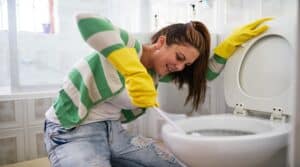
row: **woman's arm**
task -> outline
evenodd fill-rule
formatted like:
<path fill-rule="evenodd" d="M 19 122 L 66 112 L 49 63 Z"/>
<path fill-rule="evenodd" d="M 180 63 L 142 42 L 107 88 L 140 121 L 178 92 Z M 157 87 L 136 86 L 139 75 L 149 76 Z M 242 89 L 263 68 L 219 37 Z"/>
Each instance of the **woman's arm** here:
<path fill-rule="evenodd" d="M 77 17 L 77 23 L 82 36 L 87 43 L 93 48 L 106 57 L 109 62 L 125 77 L 125 81 L 126 87 L 131 98 L 133 104 L 139 107 L 146 107 L 157 106 L 156 98 L 157 94 L 151 77 L 147 72 L 145 68 L 141 63 L 137 54 L 136 49 L 132 48 L 126 47 L 124 41 L 126 41 L 126 37 L 128 34 L 117 28 L 107 19 L 96 15 L 86 14 L 79 14 Z M 127 42 L 130 40 L 128 38 Z"/>
<path fill-rule="evenodd" d="M 243 26 L 240 28 L 236 30 L 228 37 L 223 41 L 214 49 L 214 53 L 213 57 L 209 60 L 209 64 L 206 76 L 207 80 L 212 80 L 216 78 L 219 75 L 223 68 L 226 63 L 227 59 L 231 57 L 238 47 L 242 44 L 266 31 L 269 27 L 266 25 L 259 26 L 263 23 L 269 20 L 271 20 L 271 18 L 262 18 Z"/>

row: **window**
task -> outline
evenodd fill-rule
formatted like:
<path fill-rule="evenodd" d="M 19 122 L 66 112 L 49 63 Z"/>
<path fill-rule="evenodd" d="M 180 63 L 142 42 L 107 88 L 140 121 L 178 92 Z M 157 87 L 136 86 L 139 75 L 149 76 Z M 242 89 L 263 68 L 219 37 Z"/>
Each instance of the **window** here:
<path fill-rule="evenodd" d="M 6 0 L 0 0 L 0 77 L 1 75 L 0 84 L 0 90 L 7 89 L 5 88 L 9 87 L 10 82 L 9 71 L 9 58 L 8 53 L 9 55 L 9 50 L 8 31 L 8 23 L 7 8 L 7 4 Z"/>
<path fill-rule="evenodd" d="M 18 20 L 17 24 L 18 28 L 18 31 L 39 32 L 48 33 L 52 33 L 54 32 L 54 28 L 53 7 L 53 0 L 17 0 L 16 6 L 17 12 L 17 16 Z"/>
<path fill-rule="evenodd" d="M 176 22 L 185 22 L 189 21 L 191 17 L 199 17 L 202 22 L 208 16 L 212 16 L 213 9 L 210 4 L 205 6 L 199 2 L 196 6 L 197 11 L 191 13 L 191 1 L 185 1 L 179 0 L 175 1 L 165 0 L 160 1 L 144 0 L 131 0 L 131 3 L 120 0 L 90 0 L 86 1 L 80 0 L 0 0 L 0 74 L 2 78 L 0 80 L 0 94 L 2 89 L 8 89 L 14 91 L 30 91 L 55 89 L 59 88 L 68 72 L 77 61 L 94 51 L 84 42 L 79 32 L 76 24 L 75 15 L 82 12 L 95 13 L 109 18 L 114 24 L 127 30 L 132 33 L 142 34 L 151 31 L 155 31 L 163 26 Z M 213 24 L 213 18 L 208 22 Z"/>
<path fill-rule="evenodd" d="M 8 19 L 7 14 L 7 4 L 6 0 L 0 0 L 0 31 L 7 30 L 8 30 L 8 21 L 7 17 Z"/>
<path fill-rule="evenodd" d="M 19 18 L 17 22 L 18 31 L 38 32 L 49 33 L 54 33 L 54 11 L 53 4 L 54 6 L 53 0 L 15 0 L 16 4 L 17 18 Z M 7 0 L 0 0 L 0 30 L 8 30 L 7 13 Z"/>
<path fill-rule="evenodd" d="M 2 77 L 0 80 L 0 95 L 3 94 L 3 89 L 8 89 L 12 92 L 34 91 L 58 89 L 62 83 L 64 78 L 73 65 L 82 58 L 90 54 L 93 50 L 85 43 L 80 34 L 77 27 L 75 17 L 76 14 L 82 12 L 97 13 L 109 18 L 115 24 L 133 33 L 141 32 L 142 28 L 140 10 L 141 0 L 131 0 L 134 2 L 129 4 L 125 1 L 113 0 L 91 0 L 87 1 L 77 0 L 0 0 L 0 59 L 0 74 Z"/>

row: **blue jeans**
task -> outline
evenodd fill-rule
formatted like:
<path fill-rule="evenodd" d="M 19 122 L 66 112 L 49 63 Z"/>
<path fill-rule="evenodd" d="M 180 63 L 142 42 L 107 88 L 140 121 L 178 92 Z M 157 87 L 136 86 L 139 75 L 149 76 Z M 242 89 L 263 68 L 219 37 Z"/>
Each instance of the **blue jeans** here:
<path fill-rule="evenodd" d="M 173 155 L 160 147 L 153 140 L 139 136 L 133 136 L 123 129 L 119 121 L 104 121 L 87 124 L 71 129 L 65 129 L 58 124 L 45 120 L 45 127 L 44 140 L 49 159 L 53 167 L 146 167 L 150 166 L 161 167 L 181 167 L 181 166 Z"/>

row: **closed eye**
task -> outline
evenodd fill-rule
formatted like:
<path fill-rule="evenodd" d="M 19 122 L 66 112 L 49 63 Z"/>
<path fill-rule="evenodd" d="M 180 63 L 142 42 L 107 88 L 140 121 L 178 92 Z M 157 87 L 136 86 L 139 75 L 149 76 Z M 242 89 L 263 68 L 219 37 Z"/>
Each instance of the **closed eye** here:
<path fill-rule="evenodd" d="M 176 54 L 176 59 L 181 62 L 183 62 L 187 59 L 186 58 L 183 54 L 177 53 Z M 187 63 L 186 62 L 185 67 L 192 65 L 192 63 Z"/>

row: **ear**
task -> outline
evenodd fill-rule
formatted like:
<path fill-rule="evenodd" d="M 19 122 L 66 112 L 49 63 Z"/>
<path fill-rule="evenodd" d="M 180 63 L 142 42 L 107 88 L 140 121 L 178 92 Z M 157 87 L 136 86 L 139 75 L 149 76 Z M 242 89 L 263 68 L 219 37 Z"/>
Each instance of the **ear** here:
<path fill-rule="evenodd" d="M 166 44 L 166 36 L 159 36 L 158 40 L 156 41 L 155 46 L 156 49 L 160 49 L 162 47 Z"/>

